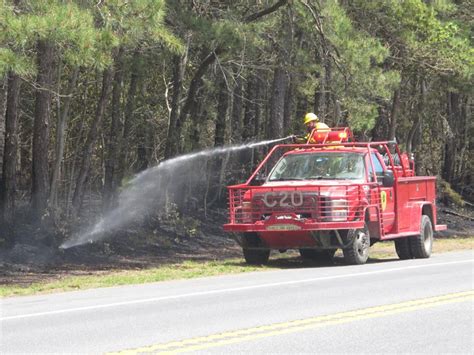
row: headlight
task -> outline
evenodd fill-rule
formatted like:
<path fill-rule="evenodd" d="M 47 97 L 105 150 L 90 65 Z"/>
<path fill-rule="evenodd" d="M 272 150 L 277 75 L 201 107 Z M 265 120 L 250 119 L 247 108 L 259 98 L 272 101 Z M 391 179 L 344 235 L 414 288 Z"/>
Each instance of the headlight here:
<path fill-rule="evenodd" d="M 332 200 L 331 203 L 331 217 L 332 221 L 347 221 L 348 214 L 347 201 L 348 200 Z"/>
<path fill-rule="evenodd" d="M 252 212 L 252 203 L 250 202 L 243 202 L 242 205 L 242 223 L 253 223 Z"/>

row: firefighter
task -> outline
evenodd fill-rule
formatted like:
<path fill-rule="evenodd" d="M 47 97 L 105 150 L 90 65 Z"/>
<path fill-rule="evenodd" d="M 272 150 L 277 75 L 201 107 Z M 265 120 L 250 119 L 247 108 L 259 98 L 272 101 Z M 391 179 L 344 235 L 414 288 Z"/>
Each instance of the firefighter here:
<path fill-rule="evenodd" d="M 319 119 L 316 114 L 311 112 L 306 114 L 304 120 L 304 124 L 306 127 L 307 134 L 304 136 L 295 136 L 294 139 L 295 143 L 305 143 L 307 142 L 312 143 L 316 143 L 312 136 L 316 132 L 329 131 L 329 127 L 325 123 L 319 122 Z M 311 135 L 311 140 L 310 138 Z"/>

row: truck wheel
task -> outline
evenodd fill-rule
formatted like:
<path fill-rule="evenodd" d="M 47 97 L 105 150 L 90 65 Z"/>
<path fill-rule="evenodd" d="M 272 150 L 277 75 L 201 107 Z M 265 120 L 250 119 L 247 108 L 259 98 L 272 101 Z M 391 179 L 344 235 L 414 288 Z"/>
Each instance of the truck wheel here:
<path fill-rule="evenodd" d="M 303 259 L 313 260 L 327 263 L 332 262 L 336 251 L 336 249 L 325 250 L 309 249 L 299 249 L 300 254 Z"/>
<path fill-rule="evenodd" d="M 245 260 L 247 264 L 255 265 L 259 265 L 266 264 L 268 261 L 270 253 L 270 250 L 262 249 L 253 249 L 243 248 L 243 252 Z"/>
<path fill-rule="evenodd" d="M 350 245 L 343 249 L 343 253 L 345 262 L 350 265 L 356 265 L 365 264 L 367 260 L 369 255 L 370 241 L 370 236 L 367 224 L 365 224 L 364 228 L 353 230 L 348 231 L 347 236 L 347 243 L 352 238 Z"/>
<path fill-rule="evenodd" d="M 400 239 L 396 239 L 395 242 L 395 246 L 396 252 L 399 258 L 403 260 L 409 259 L 413 259 L 413 255 L 411 251 L 411 242 L 410 238 L 402 238 Z"/>
<path fill-rule="evenodd" d="M 428 215 L 422 215 L 421 221 L 420 234 L 411 238 L 410 243 L 411 248 L 411 252 L 414 258 L 429 258 L 431 254 L 432 250 L 433 240 L 433 229 L 432 225 L 431 220 Z"/>

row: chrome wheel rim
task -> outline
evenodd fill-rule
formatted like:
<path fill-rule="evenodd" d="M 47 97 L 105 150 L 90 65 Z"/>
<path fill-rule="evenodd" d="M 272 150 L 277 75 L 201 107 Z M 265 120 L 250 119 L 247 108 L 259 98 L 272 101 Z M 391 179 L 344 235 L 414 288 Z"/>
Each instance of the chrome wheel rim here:
<path fill-rule="evenodd" d="M 430 228 L 429 224 L 426 224 L 424 227 L 423 235 L 424 239 L 424 247 L 426 251 L 430 251 L 432 247 L 433 235 L 431 228 Z"/>
<path fill-rule="evenodd" d="M 362 257 L 367 257 L 370 244 L 370 243 L 369 239 L 366 233 L 362 230 L 358 230 L 356 236 L 356 249 L 358 254 Z"/>

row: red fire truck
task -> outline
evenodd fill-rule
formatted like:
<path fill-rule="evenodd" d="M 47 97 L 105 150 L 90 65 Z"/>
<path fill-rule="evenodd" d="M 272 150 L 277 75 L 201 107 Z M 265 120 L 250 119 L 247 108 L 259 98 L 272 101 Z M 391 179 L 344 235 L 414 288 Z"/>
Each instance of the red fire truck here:
<path fill-rule="evenodd" d="M 317 144 L 287 144 L 274 146 L 252 175 L 245 183 L 228 187 L 229 195 L 229 222 L 223 226 L 225 231 L 232 232 L 243 249 L 244 258 L 248 264 L 262 264 L 268 261 L 271 250 L 299 249 L 302 258 L 325 260 L 332 259 L 337 249 L 342 249 L 345 262 L 349 264 L 363 264 L 368 260 L 370 246 L 377 241 L 394 240 L 396 251 L 400 259 L 427 258 L 432 254 L 433 232 L 446 229 L 446 225 L 437 225 L 435 182 L 436 177 L 415 176 L 414 161 L 401 153 L 396 142 L 354 142 L 349 128 L 334 128 L 312 134 Z"/>

